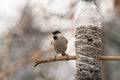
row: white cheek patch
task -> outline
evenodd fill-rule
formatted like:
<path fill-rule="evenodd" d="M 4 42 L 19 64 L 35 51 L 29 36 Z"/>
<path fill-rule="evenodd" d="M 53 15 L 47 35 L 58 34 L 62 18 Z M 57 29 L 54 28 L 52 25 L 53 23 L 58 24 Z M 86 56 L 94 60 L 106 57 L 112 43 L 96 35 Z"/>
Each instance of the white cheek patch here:
<path fill-rule="evenodd" d="M 57 39 L 63 38 L 63 35 L 59 33 L 60 34 L 55 35 L 59 38 Z"/>

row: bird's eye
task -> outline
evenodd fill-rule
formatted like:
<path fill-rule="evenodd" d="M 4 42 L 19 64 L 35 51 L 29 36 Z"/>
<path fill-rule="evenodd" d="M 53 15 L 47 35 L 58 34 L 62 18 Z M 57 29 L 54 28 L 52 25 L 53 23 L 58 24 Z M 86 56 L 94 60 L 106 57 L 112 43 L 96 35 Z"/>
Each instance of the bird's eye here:
<path fill-rule="evenodd" d="M 54 38 L 56 41 L 57 37 L 58 36 L 53 36 L 53 40 Z"/>

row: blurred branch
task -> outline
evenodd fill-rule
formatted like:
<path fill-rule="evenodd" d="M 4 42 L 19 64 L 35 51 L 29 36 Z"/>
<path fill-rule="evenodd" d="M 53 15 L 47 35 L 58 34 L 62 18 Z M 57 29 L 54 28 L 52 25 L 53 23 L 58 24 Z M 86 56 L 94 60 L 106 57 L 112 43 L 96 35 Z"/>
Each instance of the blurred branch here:
<path fill-rule="evenodd" d="M 40 64 L 45 63 L 58 61 L 62 61 L 75 60 L 77 59 L 77 56 L 71 56 L 65 57 L 67 56 L 62 56 L 60 57 L 55 58 L 57 59 L 53 58 L 41 59 L 35 61 L 35 63 L 34 67 L 35 67 Z M 99 59 L 102 60 L 112 60 L 119 61 L 120 60 L 120 56 L 100 56 Z M 68 59 L 68 57 L 69 57 L 69 58 Z"/>
<path fill-rule="evenodd" d="M 23 11 L 21 11 L 21 17 L 18 23 L 14 29 L 13 30 L 19 35 L 23 35 L 25 31 L 26 27 L 31 27 L 31 25 L 33 17 L 31 15 L 31 7 L 30 9 L 29 5 L 31 1 L 32 0 L 28 0 L 24 8 L 23 7 Z"/>
<path fill-rule="evenodd" d="M 0 80 L 4 80 L 5 77 L 11 75 L 11 73 L 15 72 L 17 70 L 23 66 L 23 65 L 27 65 L 28 64 L 36 61 L 36 58 L 38 58 L 44 54 L 41 53 L 47 53 L 51 51 L 51 49 L 49 49 L 47 50 L 42 52 L 38 50 L 39 51 L 34 52 L 31 56 L 27 56 L 23 58 L 17 62 L 12 65 L 8 67 L 9 68 L 0 72 Z"/>
<path fill-rule="evenodd" d="M 11 44 L 10 39 L 6 39 L 5 41 L 4 39 L 4 49 L 2 61 L 2 67 L 1 65 L 2 70 L 6 69 L 7 65 L 8 66 L 10 54 L 9 55 L 10 45 Z"/>
<path fill-rule="evenodd" d="M 119 17 L 120 13 L 120 0 L 113 0 L 115 13 L 119 14 L 118 15 Z"/>
<path fill-rule="evenodd" d="M 36 57 L 37 55 L 37 57 L 41 55 L 41 53 L 42 52 L 38 51 L 34 53 L 33 54 L 33 55 L 25 57 L 14 64 L 9 67 L 7 67 L 9 68 L 5 70 L 0 72 L 0 80 L 4 80 L 5 77 L 10 75 L 10 74 L 14 72 L 20 68 L 21 68 L 22 65 L 25 65 L 31 62 L 34 62 L 34 60 Z"/>

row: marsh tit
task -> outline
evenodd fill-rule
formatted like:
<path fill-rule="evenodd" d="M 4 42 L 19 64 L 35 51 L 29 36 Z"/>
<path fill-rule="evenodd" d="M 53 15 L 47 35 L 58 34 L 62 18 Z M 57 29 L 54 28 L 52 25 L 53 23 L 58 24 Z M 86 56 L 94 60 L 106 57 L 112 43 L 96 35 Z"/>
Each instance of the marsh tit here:
<path fill-rule="evenodd" d="M 68 59 L 68 54 L 65 53 L 66 49 L 67 49 L 67 45 L 68 41 L 67 40 L 62 34 L 60 31 L 56 30 L 57 31 L 52 32 L 52 36 L 53 40 L 52 38 L 51 44 L 53 48 L 55 51 L 56 52 L 58 53 L 55 55 L 55 58 L 56 60 L 56 56 L 59 54 L 63 55 L 61 56 L 66 56 Z"/>

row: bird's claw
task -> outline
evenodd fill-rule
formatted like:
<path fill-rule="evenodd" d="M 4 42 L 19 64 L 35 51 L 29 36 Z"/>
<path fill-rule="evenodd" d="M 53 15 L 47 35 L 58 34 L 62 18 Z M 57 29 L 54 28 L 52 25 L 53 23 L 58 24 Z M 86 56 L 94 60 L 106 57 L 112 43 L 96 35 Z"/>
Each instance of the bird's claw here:
<path fill-rule="evenodd" d="M 66 56 L 68 58 L 66 59 L 68 62 L 69 58 L 69 55 L 65 53 L 65 54 L 61 56 Z M 55 60 L 57 59 L 57 55 L 59 54 L 55 54 L 54 60 Z"/>
<path fill-rule="evenodd" d="M 66 54 L 64 55 L 68 58 L 66 59 L 68 62 L 69 58 L 68 54 Z"/>

